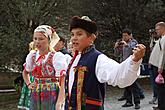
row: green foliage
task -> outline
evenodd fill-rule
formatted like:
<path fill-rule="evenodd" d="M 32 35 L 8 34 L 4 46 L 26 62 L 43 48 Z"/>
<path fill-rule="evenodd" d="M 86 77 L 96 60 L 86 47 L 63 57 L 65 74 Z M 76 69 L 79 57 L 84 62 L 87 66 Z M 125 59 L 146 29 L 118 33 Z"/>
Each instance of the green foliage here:
<path fill-rule="evenodd" d="M 64 29 L 64 25 L 66 28 L 66 20 L 65 22 L 61 20 L 61 11 L 65 12 L 66 11 L 64 7 L 63 2 L 58 0 L 22 0 L 17 0 L 13 1 L 9 0 L 6 0 L 0 5 L 4 6 L 0 11 L 2 15 L 2 17 L 0 17 L 2 20 L 0 27 L 1 28 L 0 33 L 1 36 L 0 41 L 1 48 L 0 53 L 0 57 L 1 63 L 0 61 L 0 66 L 7 65 L 13 68 L 17 69 L 21 69 L 22 65 L 25 60 L 25 56 L 27 55 L 28 51 L 28 44 L 32 39 L 32 34 L 34 29 L 40 24 L 48 24 L 54 27 L 58 27 L 60 28 L 56 30 Z"/>
<path fill-rule="evenodd" d="M 111 57 L 113 52 L 113 47 L 115 40 L 121 37 L 121 32 L 123 28 L 127 27 L 132 29 L 134 37 L 141 43 L 148 44 L 149 40 L 148 29 L 150 28 L 154 28 L 155 23 L 165 19 L 165 4 L 164 0 L 91 0 L 93 1 L 85 0 L 6 0 L 0 3 L 0 14 L 1 12 L 0 21 L 1 19 L 0 26 L 0 66 L 8 65 L 7 66 L 21 70 L 22 69 L 22 65 L 26 56 L 28 52 L 28 44 L 32 39 L 32 35 L 33 31 L 38 25 L 43 24 L 47 24 L 52 26 L 56 28 L 57 33 L 64 36 L 69 40 L 69 35 L 68 28 L 69 20 L 72 16 L 77 15 L 81 16 L 86 15 L 97 22 L 98 25 L 99 35 L 95 43 L 98 49 L 106 53 Z"/>

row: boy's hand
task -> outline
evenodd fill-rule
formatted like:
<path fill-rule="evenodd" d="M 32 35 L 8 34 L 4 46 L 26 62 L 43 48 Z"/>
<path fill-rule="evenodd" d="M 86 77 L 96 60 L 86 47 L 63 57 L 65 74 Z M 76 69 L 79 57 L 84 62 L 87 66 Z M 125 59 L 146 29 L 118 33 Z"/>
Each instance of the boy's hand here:
<path fill-rule="evenodd" d="M 133 55 L 132 60 L 136 62 L 137 62 L 142 58 L 143 58 L 145 54 L 146 48 L 143 44 L 137 44 L 133 51 Z"/>

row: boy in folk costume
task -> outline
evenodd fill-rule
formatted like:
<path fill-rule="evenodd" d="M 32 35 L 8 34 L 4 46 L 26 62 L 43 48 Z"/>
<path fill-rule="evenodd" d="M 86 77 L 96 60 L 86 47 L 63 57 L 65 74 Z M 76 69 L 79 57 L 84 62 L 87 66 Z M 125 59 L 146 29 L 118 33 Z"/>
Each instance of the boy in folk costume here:
<path fill-rule="evenodd" d="M 62 103 L 63 99 L 62 96 L 64 96 L 64 78 L 63 74 L 67 73 L 66 72 L 67 65 L 65 57 L 62 53 L 53 51 L 53 47 L 55 46 L 59 39 L 58 35 L 56 33 L 53 28 L 47 25 L 40 25 L 34 30 L 33 39 L 34 45 L 36 46 L 37 50 L 38 51 L 30 51 L 26 58 L 26 64 L 25 68 L 23 72 L 23 77 L 25 82 L 27 86 L 31 91 L 30 102 L 30 110 L 57 110 L 61 107 L 57 105 L 59 104 L 57 103 Z M 29 81 L 29 73 L 32 72 L 32 76 L 34 77 L 34 82 Z M 60 82 L 61 86 L 58 86 Z M 59 95 L 58 91 L 60 91 Z"/>
<path fill-rule="evenodd" d="M 137 78 L 140 73 L 140 65 L 145 52 L 145 46 L 139 43 L 133 51 L 133 55 L 130 56 L 130 57 L 120 64 L 113 60 L 107 57 L 107 56 L 95 49 L 95 47 L 93 43 L 96 38 L 97 31 L 97 27 L 95 22 L 89 19 L 89 17 L 85 16 L 81 18 L 77 16 L 74 16 L 71 20 L 70 27 L 71 37 L 71 41 L 74 49 L 76 50 L 72 60 L 71 61 L 67 71 L 67 75 L 65 81 L 65 93 L 66 97 L 65 104 L 65 110 L 104 110 L 105 83 L 107 82 L 110 85 L 122 87 L 125 87 L 131 85 Z"/>

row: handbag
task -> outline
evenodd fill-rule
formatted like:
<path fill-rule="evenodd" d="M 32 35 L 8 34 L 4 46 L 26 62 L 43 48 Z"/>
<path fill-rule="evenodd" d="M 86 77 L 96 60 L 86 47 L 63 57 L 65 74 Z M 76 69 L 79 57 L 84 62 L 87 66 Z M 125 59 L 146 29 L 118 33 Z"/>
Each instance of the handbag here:
<path fill-rule="evenodd" d="M 156 78 L 155 81 L 157 84 L 164 84 L 164 79 L 162 75 L 160 74 L 162 73 L 159 73 Z"/>

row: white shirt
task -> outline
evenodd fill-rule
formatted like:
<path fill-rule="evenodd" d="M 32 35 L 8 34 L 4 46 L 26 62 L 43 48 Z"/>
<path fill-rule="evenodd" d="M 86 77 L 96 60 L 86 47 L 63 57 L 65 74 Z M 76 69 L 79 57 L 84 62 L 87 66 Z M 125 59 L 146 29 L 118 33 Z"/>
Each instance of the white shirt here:
<path fill-rule="evenodd" d="M 162 69 L 164 68 L 165 70 L 165 64 L 164 66 L 165 60 L 164 62 L 165 58 L 165 35 L 163 36 L 162 37 L 162 38 L 157 41 L 152 51 L 150 56 L 149 63 L 159 68 L 163 68 Z M 161 51 L 160 49 L 160 44 L 162 49 Z"/>
<path fill-rule="evenodd" d="M 140 74 L 140 65 L 142 61 L 142 58 L 140 61 L 136 62 L 133 61 L 131 56 L 125 60 L 125 61 L 120 64 L 113 60 L 109 58 L 105 55 L 104 54 L 100 54 L 97 59 L 95 71 L 96 75 L 97 78 L 100 83 L 104 83 L 106 82 L 110 85 L 114 86 L 118 86 L 117 85 L 122 88 L 130 85 L 137 79 Z M 79 59 L 80 61 L 81 54 L 79 53 L 75 59 L 70 69 L 69 78 L 69 93 L 71 93 L 72 85 L 73 87 L 74 75 L 74 69 L 73 67 L 77 66 Z"/>
<path fill-rule="evenodd" d="M 56 72 L 56 75 L 57 77 L 60 76 L 60 72 L 64 70 L 66 71 L 67 69 L 67 64 L 65 56 L 60 52 L 55 52 L 54 56 L 53 57 L 52 64 Z M 33 68 L 33 66 L 32 57 L 35 51 L 31 50 L 33 51 L 29 51 L 31 52 L 27 55 L 26 60 L 26 71 L 31 72 Z M 51 52 L 50 52 L 46 55 L 45 56 L 45 60 L 44 58 L 43 62 L 47 61 L 48 57 Z M 40 55 L 38 50 L 36 53 L 36 59 L 35 59 L 36 61 L 39 57 Z"/>

